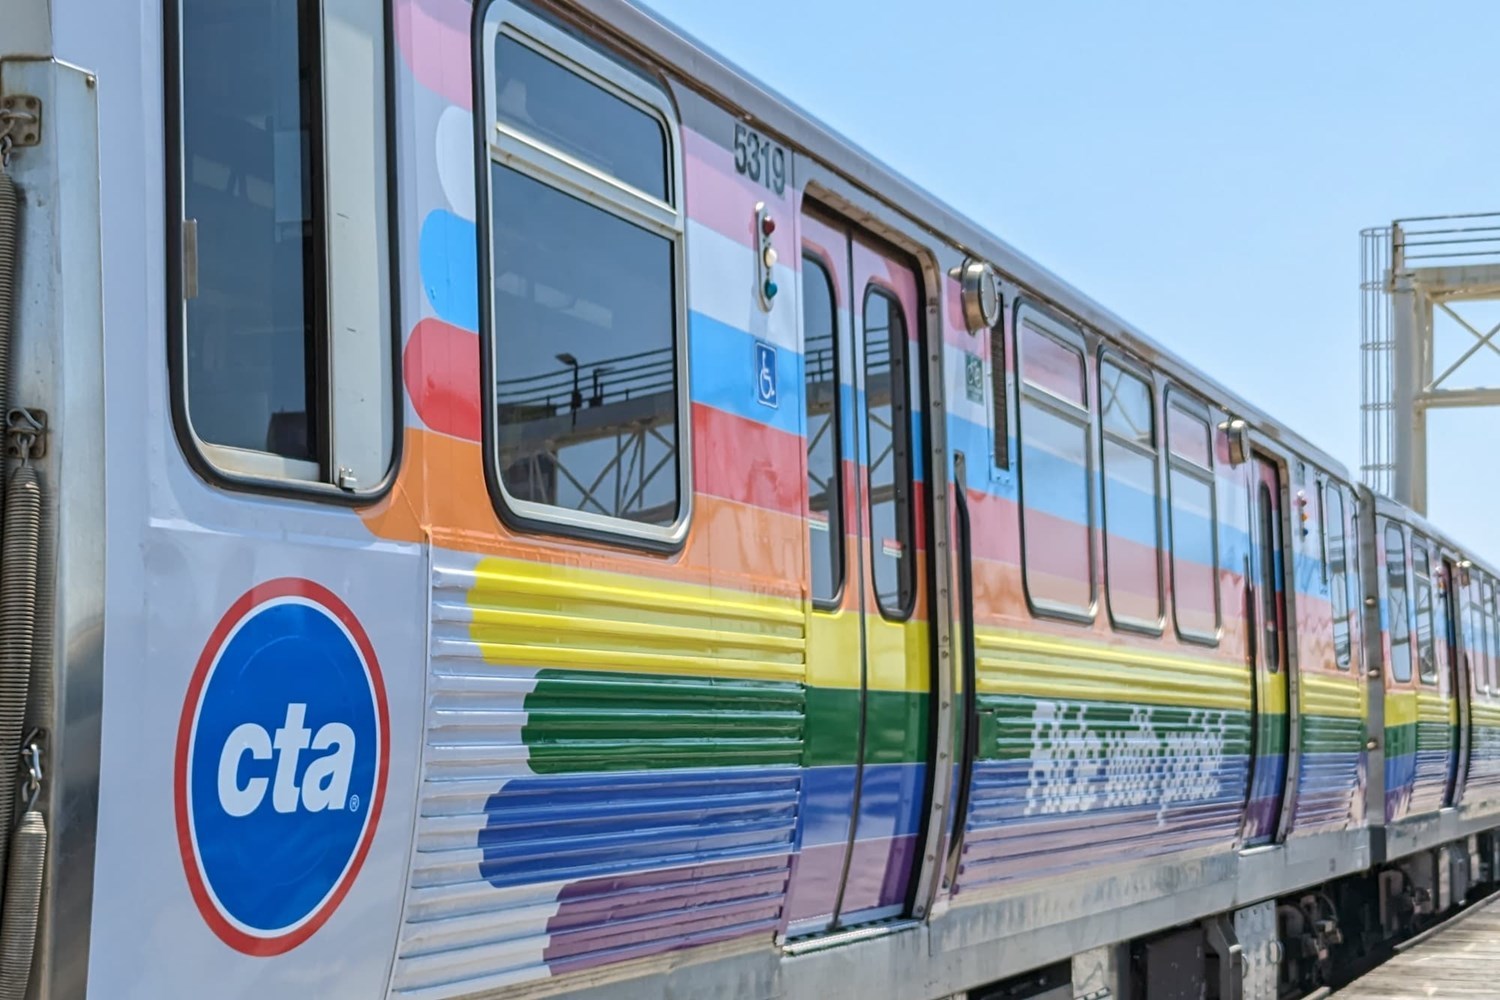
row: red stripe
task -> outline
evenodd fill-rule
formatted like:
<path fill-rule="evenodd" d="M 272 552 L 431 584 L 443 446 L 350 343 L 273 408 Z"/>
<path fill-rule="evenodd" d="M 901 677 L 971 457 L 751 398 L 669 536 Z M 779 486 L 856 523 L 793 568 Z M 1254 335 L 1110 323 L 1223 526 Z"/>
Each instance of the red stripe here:
<path fill-rule="evenodd" d="M 805 466 L 801 437 L 701 404 L 693 406 L 693 466 L 695 491 L 787 514 L 800 515 L 804 514 Z"/>
<path fill-rule="evenodd" d="M 420 321 L 412 333 L 402 359 L 404 380 L 414 407 L 425 425 L 432 430 L 476 443 L 481 439 L 480 358 L 478 335 L 434 319 Z"/>

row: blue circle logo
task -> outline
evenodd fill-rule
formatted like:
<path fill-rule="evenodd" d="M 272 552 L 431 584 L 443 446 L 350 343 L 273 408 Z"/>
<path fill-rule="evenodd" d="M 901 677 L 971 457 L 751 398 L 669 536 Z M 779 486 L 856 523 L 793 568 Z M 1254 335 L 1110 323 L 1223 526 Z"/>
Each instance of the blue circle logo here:
<path fill-rule="evenodd" d="M 285 953 L 309 938 L 331 916 L 349 890 L 370 847 L 378 821 L 388 766 L 389 723 L 385 691 L 373 648 L 355 616 L 334 594 L 308 580 L 282 579 L 256 587 L 235 603 L 213 632 L 196 666 L 179 724 L 174 781 L 178 840 L 189 885 L 201 914 L 222 940 L 244 953 L 265 956 Z"/>

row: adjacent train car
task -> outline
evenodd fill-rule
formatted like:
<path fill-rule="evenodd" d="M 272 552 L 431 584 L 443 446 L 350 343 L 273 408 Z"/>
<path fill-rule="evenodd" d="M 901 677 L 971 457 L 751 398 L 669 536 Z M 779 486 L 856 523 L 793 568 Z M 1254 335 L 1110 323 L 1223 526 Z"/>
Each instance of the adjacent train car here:
<path fill-rule="evenodd" d="M 1500 630 L 1494 570 L 1406 509 L 1356 486 L 1338 462 L 650 14 L 626 3 L 529 0 L 10 0 L 0 53 L 0 359 L 8 444 L 0 610 L 0 741 L 4 884 L 0 995 L 22 997 L 919 997 L 1288 997 L 1500 876 Z"/>

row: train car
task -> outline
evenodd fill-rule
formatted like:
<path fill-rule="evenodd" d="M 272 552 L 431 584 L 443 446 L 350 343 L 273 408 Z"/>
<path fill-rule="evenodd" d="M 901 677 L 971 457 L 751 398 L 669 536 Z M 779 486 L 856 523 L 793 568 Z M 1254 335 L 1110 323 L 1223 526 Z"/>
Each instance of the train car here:
<path fill-rule="evenodd" d="M 601 0 L 5 0 L 0 58 L 0 376 L 7 447 L 0 609 L 0 753 L 1 995 L 20 997 L 697 997 L 1288 997 L 1500 876 L 1500 631 L 1494 570 L 1410 512 L 1357 486 L 1339 462 L 647 11 Z"/>

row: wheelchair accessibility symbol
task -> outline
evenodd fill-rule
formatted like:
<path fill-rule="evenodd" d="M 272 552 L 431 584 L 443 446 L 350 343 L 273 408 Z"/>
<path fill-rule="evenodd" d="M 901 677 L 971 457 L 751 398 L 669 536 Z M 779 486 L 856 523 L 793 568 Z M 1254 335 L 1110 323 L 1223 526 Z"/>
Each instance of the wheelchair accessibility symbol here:
<path fill-rule="evenodd" d="M 755 345 L 755 369 L 756 399 L 761 404 L 775 409 L 779 404 L 777 366 L 777 348 L 773 345 L 758 341 Z"/>

